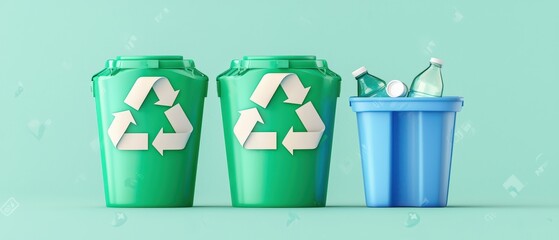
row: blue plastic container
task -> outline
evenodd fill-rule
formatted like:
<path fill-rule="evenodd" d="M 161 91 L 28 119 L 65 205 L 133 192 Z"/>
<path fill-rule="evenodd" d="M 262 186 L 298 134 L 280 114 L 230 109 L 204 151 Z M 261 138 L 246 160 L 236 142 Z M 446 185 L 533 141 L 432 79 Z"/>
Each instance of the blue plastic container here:
<path fill-rule="evenodd" d="M 463 97 L 417 98 L 374 98 L 350 97 L 350 104 L 357 117 L 367 207 L 445 207 L 447 203 L 456 113 L 462 109 L 463 103 Z"/>

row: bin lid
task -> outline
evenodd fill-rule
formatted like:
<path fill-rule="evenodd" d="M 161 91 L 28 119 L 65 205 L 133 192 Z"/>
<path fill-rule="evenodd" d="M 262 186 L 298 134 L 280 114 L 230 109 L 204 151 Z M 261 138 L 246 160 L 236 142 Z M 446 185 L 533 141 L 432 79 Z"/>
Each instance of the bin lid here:
<path fill-rule="evenodd" d="M 246 69 L 275 69 L 296 68 L 305 69 L 327 68 L 327 64 L 326 60 L 316 59 L 316 56 L 306 55 L 277 55 L 275 56 L 245 56 L 239 60 L 232 60 L 234 61 L 238 61 L 238 67 Z M 233 61 L 231 65 L 233 66 Z"/>
<path fill-rule="evenodd" d="M 457 112 L 461 111 L 464 102 L 463 97 L 453 96 L 448 96 L 446 97 L 402 97 L 398 98 L 378 97 L 350 97 L 350 106 L 354 112 L 375 112 L 398 111 L 440 111 Z"/>
<path fill-rule="evenodd" d="M 105 67 L 108 68 L 155 68 L 176 69 L 195 68 L 194 61 L 190 59 L 183 59 L 183 56 L 171 55 L 152 55 L 150 56 L 118 56 L 114 59 L 110 59 L 106 61 Z"/>

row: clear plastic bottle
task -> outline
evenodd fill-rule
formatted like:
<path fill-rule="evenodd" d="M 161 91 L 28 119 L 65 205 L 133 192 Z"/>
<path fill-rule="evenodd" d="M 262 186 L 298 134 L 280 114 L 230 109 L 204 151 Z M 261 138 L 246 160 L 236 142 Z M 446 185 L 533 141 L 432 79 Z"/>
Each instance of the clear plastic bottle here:
<path fill-rule="evenodd" d="M 373 75 L 369 74 L 365 67 L 361 67 L 351 73 L 356 79 L 358 83 L 358 97 L 388 97 L 385 90 L 387 84 L 383 80 Z"/>
<path fill-rule="evenodd" d="M 408 97 L 441 97 L 443 92 L 443 82 L 442 78 L 441 69 L 443 62 L 442 60 L 435 58 L 431 58 L 429 67 L 427 68 L 415 77 L 411 85 Z"/>

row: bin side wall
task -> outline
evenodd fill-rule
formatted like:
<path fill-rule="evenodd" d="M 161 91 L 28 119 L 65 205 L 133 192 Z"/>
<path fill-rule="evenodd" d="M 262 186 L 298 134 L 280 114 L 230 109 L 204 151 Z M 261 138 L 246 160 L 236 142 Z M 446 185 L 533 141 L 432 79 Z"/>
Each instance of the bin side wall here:
<path fill-rule="evenodd" d="M 272 206 L 325 206 L 330 161 L 335 110 L 339 84 L 339 79 L 327 76 L 315 69 L 278 69 L 274 71 L 263 69 L 252 69 L 241 76 L 231 76 L 221 77 L 218 82 L 221 94 L 221 104 L 228 163 L 232 202 L 234 206 Z M 297 74 L 304 87 L 311 87 L 303 103 L 311 102 L 318 113 L 326 128 L 316 149 L 306 150 L 299 150 L 295 149 L 293 155 L 283 146 L 283 141 L 291 128 L 296 132 L 307 132 L 295 111 L 303 105 L 285 103 L 287 96 L 282 87 L 278 87 L 269 104 L 264 108 L 251 101 L 250 98 L 263 75 L 271 72 L 288 72 Z M 245 149 L 234 134 L 233 129 L 240 117 L 239 111 L 253 108 L 257 109 L 264 123 L 257 123 L 252 132 L 276 132 L 276 150 L 255 150 Z"/>
<path fill-rule="evenodd" d="M 455 117 L 456 112 L 420 111 L 386 111 L 384 112 L 358 112 L 357 117 L 360 140 L 366 198 L 368 206 L 446 206 L 448 193 Z"/>
<path fill-rule="evenodd" d="M 195 76 L 183 70 L 134 69 L 120 70 L 116 76 L 101 76 L 95 80 L 94 88 L 96 99 L 97 113 L 105 189 L 105 195 L 107 206 L 123 206 L 132 207 L 153 206 L 157 207 L 192 206 L 194 189 L 204 101 L 207 90 L 207 78 L 203 76 Z M 152 145 L 155 138 L 161 129 L 166 133 L 175 133 L 164 113 L 171 107 L 154 105 L 159 100 L 152 89 L 138 111 L 123 103 L 126 96 L 138 78 L 144 76 L 160 76 L 168 78 L 174 90 L 180 90 L 174 104 L 180 104 L 192 125 L 193 129 L 185 148 L 181 150 L 164 151 L 163 157 Z M 130 110 L 136 123 L 128 125 L 127 133 L 148 133 L 148 150 L 120 150 L 115 147 L 108 136 L 108 129 L 114 119 L 113 113 Z"/>

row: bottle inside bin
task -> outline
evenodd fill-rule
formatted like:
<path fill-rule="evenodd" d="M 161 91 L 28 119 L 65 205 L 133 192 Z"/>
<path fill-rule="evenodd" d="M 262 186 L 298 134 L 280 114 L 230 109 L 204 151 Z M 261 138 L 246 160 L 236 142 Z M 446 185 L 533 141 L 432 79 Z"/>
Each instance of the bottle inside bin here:
<path fill-rule="evenodd" d="M 386 94 L 391 97 L 395 98 L 400 97 L 406 97 L 408 92 L 408 88 L 407 88 L 406 84 L 401 81 L 397 80 L 391 80 L 386 86 Z"/>
<path fill-rule="evenodd" d="M 408 97 L 441 97 L 443 90 L 443 84 L 441 70 L 442 65 L 443 61 L 437 58 L 431 58 L 429 67 L 428 67 L 415 77 L 411 85 Z"/>
<path fill-rule="evenodd" d="M 387 84 L 383 80 L 373 75 L 369 74 L 365 67 L 361 67 L 351 73 L 356 79 L 358 83 L 358 97 L 388 97 L 385 90 Z"/>

